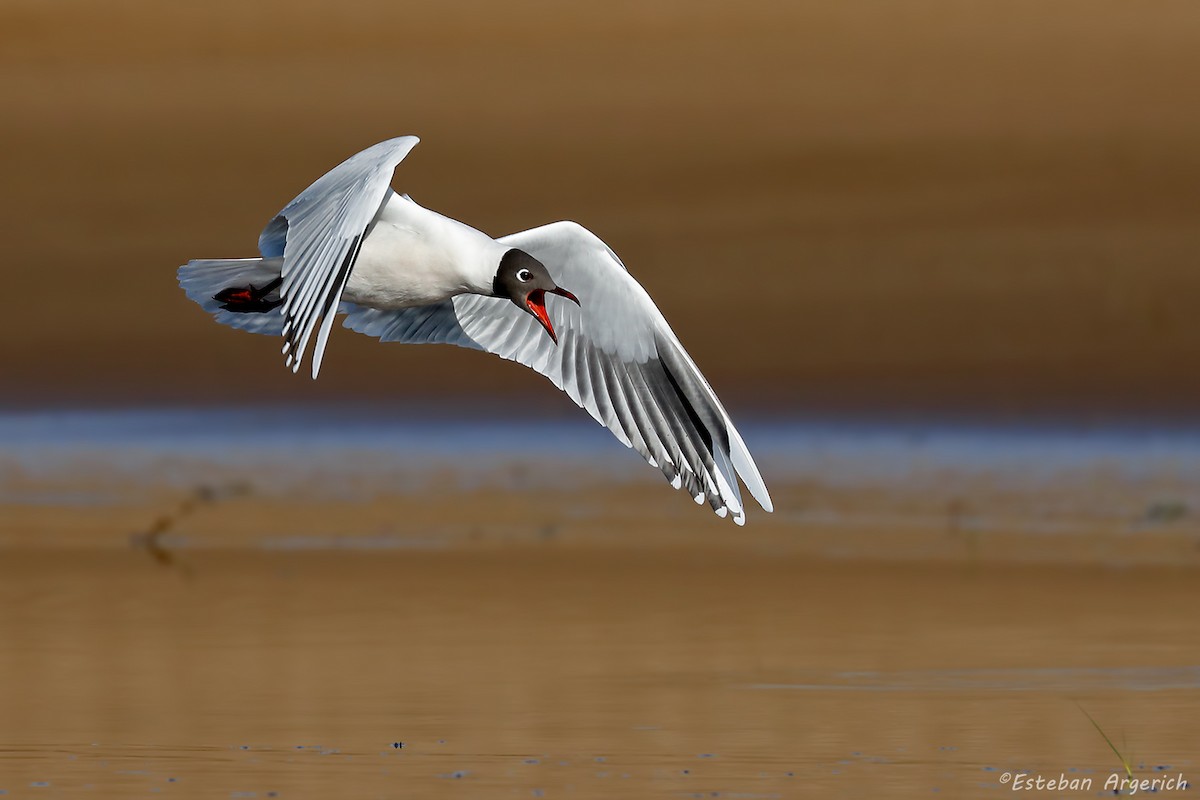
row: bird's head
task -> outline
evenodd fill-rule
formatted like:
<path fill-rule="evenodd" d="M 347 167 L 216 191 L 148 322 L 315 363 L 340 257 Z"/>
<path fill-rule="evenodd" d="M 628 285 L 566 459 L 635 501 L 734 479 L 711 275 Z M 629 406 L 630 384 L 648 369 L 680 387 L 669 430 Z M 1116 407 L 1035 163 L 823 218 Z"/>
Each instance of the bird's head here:
<path fill-rule="evenodd" d="M 556 285 L 546 268 L 541 262 L 519 249 L 509 249 L 502 258 L 493 285 L 494 296 L 510 298 L 515 305 L 536 318 L 557 345 L 557 336 L 550 321 L 545 304 L 545 296 L 547 292 L 567 298 L 579 305 L 578 299 L 570 292 Z"/>

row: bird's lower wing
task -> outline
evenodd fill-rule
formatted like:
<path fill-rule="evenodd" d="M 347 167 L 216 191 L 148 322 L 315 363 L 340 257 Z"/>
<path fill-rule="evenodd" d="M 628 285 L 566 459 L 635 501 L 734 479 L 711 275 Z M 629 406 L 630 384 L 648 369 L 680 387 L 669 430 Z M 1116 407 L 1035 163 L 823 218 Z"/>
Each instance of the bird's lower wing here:
<path fill-rule="evenodd" d="M 707 501 L 720 516 L 730 513 L 739 525 L 745 522 L 737 475 L 766 510 L 772 510 L 770 496 L 748 451 L 714 393 L 643 288 L 629 274 L 613 252 L 602 241 L 576 223 L 560 222 L 505 237 L 498 241 L 526 251 L 544 263 L 557 283 L 579 297 L 580 307 L 548 293 L 547 309 L 560 340 L 556 346 L 537 322 L 506 299 L 467 294 L 431 306 L 387 312 L 348 306 L 347 327 L 389 341 L 450 344 L 481 349 L 523 364 L 543 374 L 622 441 L 662 471 L 675 488 L 685 488 L 698 503 Z"/>

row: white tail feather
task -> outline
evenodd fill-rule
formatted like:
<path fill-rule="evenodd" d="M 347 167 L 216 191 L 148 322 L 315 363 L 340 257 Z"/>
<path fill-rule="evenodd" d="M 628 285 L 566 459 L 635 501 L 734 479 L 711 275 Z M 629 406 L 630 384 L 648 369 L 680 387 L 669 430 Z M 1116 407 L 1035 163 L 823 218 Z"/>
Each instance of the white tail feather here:
<path fill-rule="evenodd" d="M 219 323 L 254 333 L 281 336 L 284 320 L 280 307 L 257 313 L 244 313 L 227 310 L 214 296 L 225 289 L 250 286 L 261 288 L 280 277 L 282 258 L 192 260 L 178 269 L 178 280 L 188 297 L 212 315 Z"/>

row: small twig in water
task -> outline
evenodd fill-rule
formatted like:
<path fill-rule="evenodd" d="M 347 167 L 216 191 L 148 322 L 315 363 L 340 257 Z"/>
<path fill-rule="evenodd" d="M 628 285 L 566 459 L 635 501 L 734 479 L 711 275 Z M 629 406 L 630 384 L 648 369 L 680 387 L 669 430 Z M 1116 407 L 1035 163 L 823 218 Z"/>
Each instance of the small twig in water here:
<path fill-rule="evenodd" d="M 1091 723 L 1120 761 L 1128 777 L 1132 780 L 1133 774 L 1130 763 L 1115 746 L 1111 740 L 1091 715 L 1077 702 L 1075 703 L 1080 710 Z"/>
<path fill-rule="evenodd" d="M 232 483 L 222 487 L 203 485 L 196 487 L 190 495 L 184 499 L 174 511 L 158 516 L 145 531 L 133 534 L 131 538 L 131 545 L 136 548 L 144 548 L 158 564 L 169 567 L 179 565 L 186 573 L 191 571 L 179 563 L 173 551 L 163 545 L 162 538 L 181 521 L 203 507 L 227 499 L 250 493 L 250 486 L 242 483 Z"/>

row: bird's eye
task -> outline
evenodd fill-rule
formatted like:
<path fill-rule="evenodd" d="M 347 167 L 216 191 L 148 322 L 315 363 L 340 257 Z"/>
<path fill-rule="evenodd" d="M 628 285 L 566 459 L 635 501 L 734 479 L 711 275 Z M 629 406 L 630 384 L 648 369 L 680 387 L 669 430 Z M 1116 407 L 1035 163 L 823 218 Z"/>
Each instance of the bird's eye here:
<path fill-rule="evenodd" d="M 533 278 L 532 273 L 527 269 L 520 269 L 516 275 L 517 279 L 523 282 L 527 282 Z"/>

